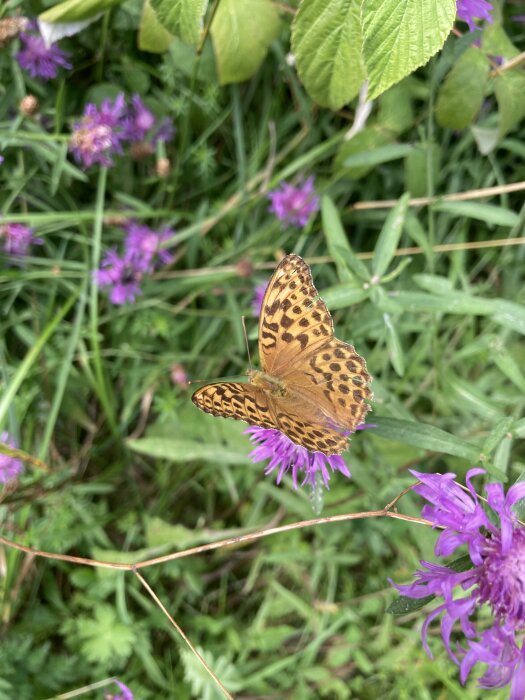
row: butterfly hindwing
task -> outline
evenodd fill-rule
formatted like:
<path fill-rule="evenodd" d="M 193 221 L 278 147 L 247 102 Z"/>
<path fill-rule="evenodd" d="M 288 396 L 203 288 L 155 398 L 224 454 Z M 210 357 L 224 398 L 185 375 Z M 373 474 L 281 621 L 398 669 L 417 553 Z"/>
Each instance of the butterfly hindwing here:
<path fill-rule="evenodd" d="M 202 410 L 216 416 L 229 417 L 244 421 L 252 425 L 256 425 L 266 428 L 278 428 L 273 412 L 270 407 L 271 400 L 262 389 L 251 384 L 232 382 L 222 382 L 220 383 L 206 385 L 195 391 L 192 397 L 193 403 Z"/>

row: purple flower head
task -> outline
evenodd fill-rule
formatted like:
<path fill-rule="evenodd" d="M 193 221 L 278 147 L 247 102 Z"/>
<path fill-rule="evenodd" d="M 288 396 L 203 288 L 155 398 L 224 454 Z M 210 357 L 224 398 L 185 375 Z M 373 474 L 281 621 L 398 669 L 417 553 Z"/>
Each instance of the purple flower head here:
<path fill-rule="evenodd" d="M 121 305 L 127 302 L 134 302 L 137 295 L 141 294 L 140 285 L 145 269 L 144 262 L 138 255 L 127 252 L 121 258 L 115 250 L 110 250 L 106 255 L 102 261 L 101 268 L 94 273 L 100 287 L 108 287 L 110 291 L 109 297 L 112 304 Z"/>
<path fill-rule="evenodd" d="M 285 182 L 281 184 L 280 189 L 267 193 L 271 203 L 269 211 L 275 214 L 280 221 L 300 226 L 305 226 L 311 214 L 319 210 L 319 197 L 314 190 L 314 177 L 310 177 L 301 183 L 296 187 Z"/>
<path fill-rule="evenodd" d="M 169 117 L 165 117 L 156 129 L 154 128 L 156 124 L 156 120 L 155 116 L 146 106 L 139 95 L 134 95 L 131 100 L 131 105 L 124 120 L 124 127 L 125 139 L 134 143 L 141 142 L 150 141 L 153 146 L 160 141 L 167 142 L 173 138 L 175 131 L 172 121 Z"/>
<path fill-rule="evenodd" d="M 82 118 L 74 124 L 70 144 L 70 149 L 78 163 L 87 168 L 95 163 L 107 166 L 112 166 L 112 155 L 122 153 L 121 141 L 125 139 L 124 126 L 122 119 L 125 108 L 124 94 L 120 93 L 113 102 L 108 99 L 104 100 L 100 108 L 91 103 L 86 106 Z"/>
<path fill-rule="evenodd" d="M 483 19 L 492 24 L 493 19 L 489 12 L 494 8 L 487 0 L 457 0 L 457 17 L 468 24 L 470 31 L 474 31 L 477 27 L 474 21 L 474 18 Z"/>
<path fill-rule="evenodd" d="M 32 229 L 22 224 L 12 223 L 0 224 L 0 242 L 2 249 L 7 255 L 16 256 L 25 256 L 28 252 L 29 246 L 33 244 L 38 245 L 43 243 L 42 239 L 34 238 Z"/>
<path fill-rule="evenodd" d="M 414 583 L 407 585 L 392 584 L 404 595 L 418 599 L 432 594 L 442 601 L 428 616 L 423 626 L 423 643 L 427 653 L 431 655 L 426 639 L 429 624 L 441 615 L 441 629 L 444 645 L 451 659 L 460 666 L 460 678 L 463 685 L 474 665 L 479 662 L 487 665 L 487 670 L 480 681 L 482 687 L 493 688 L 511 684 L 511 699 L 516 700 L 525 698 L 525 651 L 523 636 L 525 629 L 525 529 L 517 520 L 512 507 L 525 496 L 525 482 L 520 482 L 511 487 L 506 494 L 498 482 L 486 486 L 487 501 L 491 517 L 483 509 L 472 485 L 472 477 L 485 472 L 480 469 L 472 469 L 467 474 L 467 491 L 454 482 L 455 474 L 424 474 L 412 472 L 421 482 L 413 489 L 430 502 L 421 513 L 435 525 L 443 528 L 435 547 L 436 554 L 451 554 L 462 545 L 466 545 L 473 568 L 459 572 L 447 567 L 422 561 L 423 569 L 417 571 Z M 491 626 L 487 629 L 486 617 L 478 629 L 477 612 L 485 604 L 492 613 Z M 453 649 L 450 635 L 458 622 L 467 645 L 458 644 Z"/>
<path fill-rule="evenodd" d="M 20 460 L 5 454 L 0 454 L 0 483 L 5 483 L 17 477 L 23 469 L 23 465 Z M 2 432 L 0 435 L 0 441 L 12 448 L 15 449 L 17 446 L 14 440 L 10 438 L 7 432 Z"/>
<path fill-rule="evenodd" d="M 134 696 L 131 690 L 123 683 L 121 681 L 115 680 L 114 683 L 120 688 L 118 689 L 122 692 L 117 695 L 112 696 L 114 700 L 134 700 Z"/>
<path fill-rule="evenodd" d="M 21 32 L 20 37 L 23 48 L 16 54 L 16 58 L 22 69 L 27 71 L 32 78 L 39 77 L 46 81 L 56 77 L 59 66 L 67 69 L 71 69 L 72 65 L 67 59 L 67 54 L 56 45 L 46 46 L 44 39 L 39 33 L 29 32 Z"/>
<path fill-rule="evenodd" d="M 123 226 L 127 232 L 125 243 L 126 250 L 140 259 L 145 267 L 144 271 L 151 272 L 154 268 L 157 261 L 165 265 L 170 264 L 173 260 L 173 254 L 166 249 L 161 249 L 161 244 L 174 236 L 174 231 L 170 229 L 164 229 L 159 232 L 154 231 L 145 225 L 134 221 L 130 221 Z"/>
<path fill-rule="evenodd" d="M 316 483 L 316 473 L 320 472 L 327 489 L 330 478 L 330 471 L 338 471 L 347 477 L 352 477 L 341 455 L 332 455 L 328 456 L 319 452 L 311 452 L 305 448 L 294 443 L 285 435 L 276 429 L 267 429 L 256 426 L 250 426 L 243 432 L 249 435 L 252 442 L 256 447 L 249 455 L 254 463 L 268 459 L 270 460 L 265 468 L 265 476 L 277 469 L 276 483 L 279 484 L 286 473 L 290 471 L 292 476 L 293 486 L 297 488 L 300 473 L 302 477 L 300 485 L 307 483 L 314 487 Z"/>
<path fill-rule="evenodd" d="M 258 317 L 260 314 L 265 293 L 268 286 L 268 281 L 265 281 L 256 285 L 254 292 L 253 298 L 251 303 L 253 314 L 254 316 Z"/>
<path fill-rule="evenodd" d="M 131 141 L 141 141 L 145 140 L 146 136 L 155 124 L 155 116 L 145 105 L 139 95 L 134 95 L 131 99 L 131 105 L 123 122 L 124 128 L 125 139 Z"/>

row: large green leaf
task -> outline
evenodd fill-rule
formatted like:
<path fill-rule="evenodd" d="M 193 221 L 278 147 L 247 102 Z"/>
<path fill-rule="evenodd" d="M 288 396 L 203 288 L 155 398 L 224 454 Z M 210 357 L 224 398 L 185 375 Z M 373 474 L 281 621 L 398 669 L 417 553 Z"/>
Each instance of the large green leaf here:
<path fill-rule="evenodd" d="M 185 42 L 191 44 L 198 44 L 202 28 L 202 20 L 208 5 L 208 0 L 151 0 L 151 3 L 159 20 L 171 34 L 178 36 Z"/>
<path fill-rule="evenodd" d="M 369 81 L 369 97 L 374 98 L 428 61 L 443 45 L 453 25 L 456 13 L 456 0 L 361 0 L 363 43 L 363 55 Z"/>
<path fill-rule="evenodd" d="M 303 0 L 296 15 L 292 28 L 292 50 L 295 56 L 298 73 L 311 97 L 322 106 L 338 109 L 357 95 L 365 77 L 364 67 L 361 55 L 361 42 L 360 0 Z"/>
<path fill-rule="evenodd" d="M 158 19 L 151 5 L 150 0 L 146 0 L 144 4 L 139 28 L 138 41 L 138 45 L 141 50 L 153 53 L 162 53 L 167 50 L 174 37 L 168 32 Z"/>
<path fill-rule="evenodd" d="M 250 78 L 258 69 L 265 57 L 270 44 L 278 34 L 280 22 L 276 6 L 269 0 L 221 0 L 211 26 L 211 30 L 220 84 L 239 82 Z"/>
<path fill-rule="evenodd" d="M 482 105 L 489 72 L 489 64 L 487 58 L 479 49 L 472 47 L 465 51 L 449 73 L 438 94 L 437 105 L 437 121 L 442 126 L 454 129 L 462 129 L 468 126 L 475 118 Z"/>

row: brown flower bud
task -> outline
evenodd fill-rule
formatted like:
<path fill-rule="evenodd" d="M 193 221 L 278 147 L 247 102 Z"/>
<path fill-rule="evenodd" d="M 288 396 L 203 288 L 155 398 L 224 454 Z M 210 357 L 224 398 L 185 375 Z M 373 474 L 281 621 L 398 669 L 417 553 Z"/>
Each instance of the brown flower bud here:
<path fill-rule="evenodd" d="M 156 172 L 159 178 L 166 178 L 170 174 L 171 170 L 171 161 L 167 158 L 163 157 L 158 159 L 156 163 Z"/>
<path fill-rule="evenodd" d="M 252 263 L 246 258 L 241 258 L 236 265 L 237 273 L 240 277 L 247 278 L 251 277 L 254 271 Z"/>
<path fill-rule="evenodd" d="M 135 142 L 131 144 L 130 153 L 131 157 L 135 160 L 141 160 L 148 156 L 152 155 L 154 153 L 154 149 L 152 145 L 144 142 Z"/>
<path fill-rule="evenodd" d="M 29 117 L 35 115 L 39 108 L 39 103 L 37 98 L 33 95 L 27 95 L 23 97 L 19 104 L 19 109 L 20 113 L 24 115 Z"/>
<path fill-rule="evenodd" d="M 25 29 L 28 24 L 28 19 L 24 17 L 8 17 L 0 20 L 0 47 L 4 47 L 12 40 L 17 37 L 19 33 Z"/>

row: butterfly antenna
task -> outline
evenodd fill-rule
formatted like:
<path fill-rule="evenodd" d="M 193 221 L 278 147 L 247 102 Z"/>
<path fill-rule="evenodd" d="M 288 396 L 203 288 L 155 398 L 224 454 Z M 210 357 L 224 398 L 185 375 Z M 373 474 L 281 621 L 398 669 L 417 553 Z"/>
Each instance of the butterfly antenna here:
<path fill-rule="evenodd" d="M 247 353 L 248 357 L 250 371 L 253 370 L 248 340 L 245 322 L 245 316 L 242 316 L 241 319 L 246 346 Z"/>

